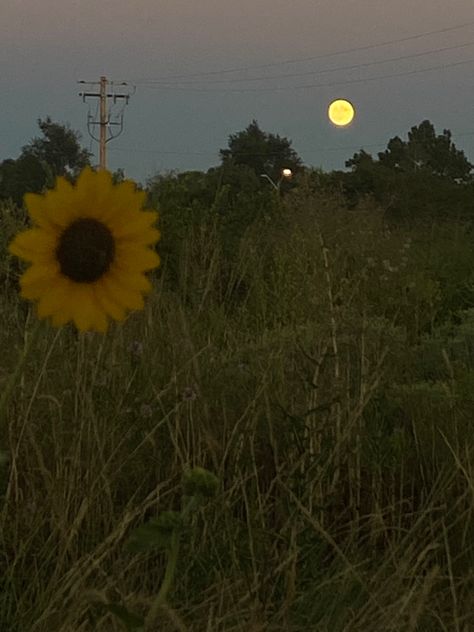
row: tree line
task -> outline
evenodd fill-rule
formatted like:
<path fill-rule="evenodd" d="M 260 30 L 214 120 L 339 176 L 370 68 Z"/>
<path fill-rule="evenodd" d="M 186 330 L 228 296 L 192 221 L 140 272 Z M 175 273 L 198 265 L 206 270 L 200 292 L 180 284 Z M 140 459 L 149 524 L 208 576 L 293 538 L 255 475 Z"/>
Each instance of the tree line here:
<path fill-rule="evenodd" d="M 245 225 L 253 219 L 270 212 L 275 202 L 275 189 L 270 185 L 268 178 L 279 185 L 279 193 L 284 196 L 296 188 L 303 187 L 339 195 L 349 208 L 355 208 L 363 199 L 370 197 L 385 209 L 388 217 L 401 221 L 427 217 L 470 219 L 474 216 L 474 188 L 473 167 L 462 150 L 456 148 L 449 130 L 437 133 L 432 123 L 426 120 L 411 128 L 405 141 L 397 135 L 388 141 L 386 149 L 374 156 L 361 149 L 345 162 L 346 169 L 327 172 L 306 166 L 293 147 L 290 139 L 262 130 L 254 119 L 246 129 L 229 136 L 227 147 L 220 150 L 220 164 L 204 172 L 198 171 L 173 172 L 153 176 L 146 185 L 152 200 L 167 214 L 179 214 L 181 223 L 189 216 L 198 217 L 214 211 Z M 92 154 L 82 146 L 79 132 L 48 118 L 38 120 L 40 134 L 23 147 L 19 158 L 0 161 L 0 200 L 10 200 L 20 208 L 25 192 L 40 192 L 52 186 L 56 176 L 64 176 L 73 181 L 84 167 L 91 164 Z M 282 180 L 280 175 L 283 168 L 290 168 L 294 177 Z M 124 175 L 121 169 L 114 174 L 115 179 L 122 179 Z"/>

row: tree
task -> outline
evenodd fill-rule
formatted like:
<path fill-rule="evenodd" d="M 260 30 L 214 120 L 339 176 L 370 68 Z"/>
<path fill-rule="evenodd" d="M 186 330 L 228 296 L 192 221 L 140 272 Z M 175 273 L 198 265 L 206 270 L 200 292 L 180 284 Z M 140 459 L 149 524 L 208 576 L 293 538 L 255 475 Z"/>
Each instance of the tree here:
<path fill-rule="evenodd" d="M 174 288 L 178 288 L 182 265 L 182 249 L 186 239 L 195 227 L 206 222 L 209 217 L 216 196 L 217 186 L 216 178 L 199 171 L 187 171 L 179 173 L 173 172 L 165 174 L 158 174 L 147 181 L 147 189 L 151 206 L 159 209 L 160 216 L 159 224 L 162 235 L 159 246 L 159 253 L 163 263 L 162 270 L 166 270 L 165 280 Z"/>
<path fill-rule="evenodd" d="M 25 192 L 39 193 L 47 186 L 52 184 L 52 174 L 51 170 L 45 162 L 30 154 L 22 154 L 17 160 L 9 159 L 3 161 L 0 165 L 0 199 L 11 199 L 17 206 L 21 206 Z"/>
<path fill-rule="evenodd" d="M 386 150 L 378 154 L 380 163 L 385 166 L 407 172 L 411 172 L 421 170 L 432 175 L 447 178 L 454 181 L 467 182 L 471 179 L 471 173 L 473 166 L 467 159 L 463 151 L 457 149 L 451 139 L 451 132 L 445 129 L 441 135 L 436 135 L 435 129 L 431 121 L 425 120 L 418 126 L 413 126 L 408 134 L 408 141 L 404 142 L 397 136 L 390 140 Z"/>
<path fill-rule="evenodd" d="M 35 137 L 26 145 L 22 149 L 22 155 L 32 156 L 45 163 L 49 166 L 54 176 L 66 176 L 72 178 L 76 177 L 85 166 L 90 164 L 91 153 L 80 146 L 80 133 L 71 129 L 68 125 L 63 125 L 53 122 L 49 116 L 45 120 L 38 119 L 38 125 L 42 133 L 42 137 Z"/>
<path fill-rule="evenodd" d="M 21 206 L 25 192 L 38 193 L 53 185 L 55 176 L 65 176 L 72 181 L 84 167 L 90 164 L 90 158 L 92 154 L 80 146 L 80 134 L 67 126 L 52 122 L 48 116 L 45 120 L 38 119 L 38 124 L 43 137 L 36 137 L 23 147 L 18 159 L 7 159 L 0 163 L 0 199 L 11 199 L 16 205 Z"/>
<path fill-rule="evenodd" d="M 279 180 L 283 168 L 289 168 L 295 172 L 302 169 L 302 161 L 291 146 L 291 140 L 261 130 L 255 119 L 245 130 L 229 136 L 228 149 L 221 149 L 220 154 L 224 167 L 226 163 L 231 162 L 235 165 L 248 166 L 258 178 L 262 174 L 266 174 L 275 181 Z"/>
<path fill-rule="evenodd" d="M 342 173 L 340 179 L 349 205 L 354 206 L 366 195 L 372 196 L 387 212 L 387 217 L 416 221 L 422 217 L 453 218 L 464 219 L 473 216 L 473 179 L 471 174 L 472 168 L 463 151 L 457 149 L 452 141 L 450 130 L 445 130 L 438 136 L 431 122 L 425 120 L 420 125 L 412 127 L 406 141 L 397 136 L 390 139 L 385 151 L 378 153 L 378 161 L 362 149 L 345 163 L 352 170 L 348 173 Z"/>
<path fill-rule="evenodd" d="M 413 126 L 408 134 L 408 140 L 404 141 L 397 136 L 389 140 L 386 151 L 378 153 L 378 162 L 374 160 L 370 154 L 362 150 L 346 162 L 346 166 L 351 168 L 353 173 L 361 170 L 368 171 L 380 166 L 402 173 L 419 173 L 448 179 L 457 183 L 466 183 L 472 181 L 471 173 L 473 166 L 467 159 L 463 151 L 457 149 L 451 139 L 451 132 L 445 129 L 441 135 L 436 135 L 435 129 L 430 121 L 425 120 L 418 126 Z"/>

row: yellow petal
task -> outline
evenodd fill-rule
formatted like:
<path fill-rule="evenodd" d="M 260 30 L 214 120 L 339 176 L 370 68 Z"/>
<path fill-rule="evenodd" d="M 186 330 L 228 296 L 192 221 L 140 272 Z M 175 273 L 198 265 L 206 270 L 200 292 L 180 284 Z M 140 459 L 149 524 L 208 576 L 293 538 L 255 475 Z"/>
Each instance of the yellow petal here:
<path fill-rule="evenodd" d="M 159 267 L 160 263 L 160 257 L 156 252 L 150 249 L 131 245 L 118 243 L 116 249 L 114 264 L 118 271 L 127 272 L 141 272 Z"/>
<path fill-rule="evenodd" d="M 96 317 L 92 329 L 100 333 L 105 333 L 108 328 L 108 322 L 107 318 L 105 314 L 101 309 L 96 312 Z"/>
<path fill-rule="evenodd" d="M 97 172 L 92 171 L 88 166 L 81 173 L 77 181 L 73 197 L 71 200 L 72 207 L 77 217 L 89 217 L 102 220 L 104 212 L 110 207 L 110 196 L 113 189 L 111 173 L 104 170 Z"/>
<path fill-rule="evenodd" d="M 130 180 L 125 180 L 124 182 L 120 183 L 114 188 L 114 192 L 113 194 L 116 201 L 117 209 L 140 210 L 145 204 L 147 195 L 145 191 L 137 189 L 136 184 Z"/>
<path fill-rule="evenodd" d="M 53 314 L 52 313 L 51 319 L 53 326 L 58 328 L 63 326 L 68 322 L 72 319 L 71 318 L 69 314 L 63 311 L 60 311 Z"/>
<path fill-rule="evenodd" d="M 123 272 L 114 268 L 108 273 L 119 286 L 132 291 L 138 291 L 147 294 L 152 291 L 152 285 L 149 279 L 142 273 L 132 272 L 128 271 Z"/>
<path fill-rule="evenodd" d="M 111 230 L 118 230 L 133 225 L 138 216 L 142 215 L 142 207 L 144 194 L 134 190 L 120 193 L 117 185 L 108 192 L 107 196 L 101 199 L 100 205 L 97 210 L 98 212 L 98 217 L 108 225 Z M 157 219 L 155 218 L 151 223 Z"/>
<path fill-rule="evenodd" d="M 55 186 L 53 192 L 57 195 L 65 196 L 69 196 L 73 195 L 74 189 L 73 185 L 63 176 L 58 176 L 56 179 Z"/>
<path fill-rule="evenodd" d="M 110 195 L 113 186 L 111 173 L 106 170 L 94 171 L 91 168 L 87 167 L 81 172 L 76 184 L 76 193 L 82 196 L 86 196 L 91 198 L 102 197 L 106 195 Z"/>
<path fill-rule="evenodd" d="M 16 236 L 9 246 L 10 253 L 27 261 L 36 261 L 45 263 L 49 261 L 54 261 L 57 242 L 57 238 L 52 232 L 37 228 L 33 228 L 20 233 Z"/>
<path fill-rule="evenodd" d="M 66 316 L 68 321 L 70 319 L 69 300 L 71 293 L 72 284 L 66 278 L 60 278 L 56 284 L 50 288 L 40 297 L 37 310 L 40 318 L 50 316 L 56 313 L 62 313 Z"/>
<path fill-rule="evenodd" d="M 111 229 L 116 228 L 123 225 L 128 227 L 132 222 L 133 218 L 139 214 L 146 201 L 146 192 L 138 190 L 134 182 L 130 181 L 126 181 L 116 185 L 112 185 L 105 191 L 105 184 L 102 191 L 105 194 L 99 199 L 97 192 L 95 196 L 96 200 L 95 217 L 107 223 Z"/>
<path fill-rule="evenodd" d="M 111 189 L 112 183 L 112 176 L 107 170 L 103 170 L 96 172 L 90 167 L 86 166 L 80 174 L 76 182 L 76 190 L 81 192 L 96 193 L 99 187 Z"/>
<path fill-rule="evenodd" d="M 117 242 L 124 245 L 151 246 L 155 244 L 160 240 L 161 234 L 158 229 L 148 228 L 140 232 L 130 233 L 127 235 L 121 236 L 117 238 Z"/>
<path fill-rule="evenodd" d="M 115 320 L 119 321 L 123 321 L 126 315 L 124 309 L 117 303 L 113 299 L 104 287 L 104 279 L 102 279 L 94 284 L 94 290 L 97 303 L 100 305 L 103 311 Z"/>
<path fill-rule="evenodd" d="M 58 177 L 56 181 L 55 188 L 46 192 L 44 199 L 43 211 L 50 221 L 63 230 L 81 215 L 77 207 L 76 192 L 73 186 L 64 177 Z"/>
<path fill-rule="evenodd" d="M 69 302 L 72 318 L 77 328 L 81 331 L 95 330 L 103 332 L 107 327 L 106 317 L 101 308 L 97 303 L 95 299 L 94 289 L 92 284 L 86 284 L 76 283 L 73 292 L 70 297 Z"/>
<path fill-rule="evenodd" d="M 154 212 L 133 211 L 125 211 L 124 213 L 118 214 L 110 220 L 109 227 L 110 227 L 117 239 L 128 238 L 134 235 L 139 234 L 150 229 L 158 220 L 158 213 Z"/>
<path fill-rule="evenodd" d="M 144 301 L 139 291 L 125 286 L 120 281 L 120 277 L 117 275 L 108 274 L 103 280 L 103 288 L 105 296 L 111 301 L 126 309 L 133 310 L 141 310 L 144 306 Z"/>
<path fill-rule="evenodd" d="M 45 211 L 44 202 L 44 196 L 42 195 L 31 193 L 26 193 L 24 196 L 24 201 L 30 216 L 34 223 L 43 228 L 53 231 L 57 228 L 53 222 L 50 219 Z"/>
<path fill-rule="evenodd" d="M 21 277 L 20 280 L 21 293 L 22 297 L 32 300 L 38 298 L 51 287 L 55 285 L 60 276 L 57 264 L 34 264 L 27 269 Z"/>

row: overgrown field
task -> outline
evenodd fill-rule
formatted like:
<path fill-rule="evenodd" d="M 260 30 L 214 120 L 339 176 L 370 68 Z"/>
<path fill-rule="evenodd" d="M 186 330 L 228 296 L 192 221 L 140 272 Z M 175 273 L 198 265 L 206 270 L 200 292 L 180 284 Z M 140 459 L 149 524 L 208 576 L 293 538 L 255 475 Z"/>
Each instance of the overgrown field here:
<path fill-rule="evenodd" d="M 145 613 L 163 578 L 165 554 L 132 554 L 123 548 L 131 529 L 162 511 L 179 507 L 181 475 L 187 467 L 202 466 L 219 476 L 219 493 L 196 513 L 183 539 L 176 580 L 158 630 L 204 632 L 468 632 L 474 630 L 474 249 L 469 225 L 430 223 L 416 227 L 387 226 L 381 210 L 366 204 L 348 212 L 337 199 L 295 192 L 276 204 L 273 215 L 256 220 L 236 240 L 229 239 L 229 224 L 210 213 L 204 222 L 190 222 L 174 243 L 167 243 L 163 217 L 163 249 L 167 253 L 144 312 L 137 312 L 105 334 L 77 335 L 73 328 L 54 330 L 46 324 L 11 400 L 0 438 L 9 461 L 2 466 L 0 520 L 0 629 L 10 632 L 112 632 L 126 629 L 94 602 L 118 603 L 137 613 Z M 0 257 L 0 389 L 14 367 L 35 321 L 34 310 L 18 298 L 16 262 L 6 255 L 6 244 L 20 225 L 11 206 L 4 206 L 1 216 Z"/>

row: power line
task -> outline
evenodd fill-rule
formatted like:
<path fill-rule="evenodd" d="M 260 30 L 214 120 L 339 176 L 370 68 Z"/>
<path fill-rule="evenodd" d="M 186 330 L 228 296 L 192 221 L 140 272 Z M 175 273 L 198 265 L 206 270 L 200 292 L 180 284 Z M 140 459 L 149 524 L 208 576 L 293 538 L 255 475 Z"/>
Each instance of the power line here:
<path fill-rule="evenodd" d="M 192 156 L 213 156 L 218 157 L 219 151 L 200 152 L 196 151 L 167 151 L 143 149 L 128 147 L 115 147 L 112 151 L 140 153 L 148 153 L 156 155 L 169 155 Z M 361 149 L 361 145 L 353 145 L 355 146 L 335 147 L 322 147 L 317 150 L 306 148 L 299 148 L 297 153 L 310 153 L 314 154 L 327 151 L 357 150 Z M 271 153 L 236 152 L 240 156 L 253 157 L 273 155 Z M 378 143 L 364 144 L 365 148 L 383 147 L 388 143 L 385 141 Z M 273 153 L 277 155 L 278 151 Z"/>
<path fill-rule="evenodd" d="M 115 147 L 110 150 L 115 151 L 142 153 L 149 153 L 157 155 L 185 155 L 208 156 L 212 155 L 214 156 L 218 154 L 218 150 L 213 152 L 189 151 L 168 151 L 149 149 L 125 147 Z"/>
<path fill-rule="evenodd" d="M 336 82 L 325 84 L 329 87 L 341 85 L 347 85 L 357 83 L 361 83 L 407 76 L 411 76 L 427 72 L 461 66 L 474 62 L 474 58 L 470 58 L 470 59 L 438 65 L 422 69 L 416 69 L 414 70 L 401 72 L 358 79 L 349 80 L 342 82 Z M 307 84 L 305 85 L 301 85 L 290 87 L 290 89 L 303 89 L 317 87 L 323 87 L 324 84 Z"/>
<path fill-rule="evenodd" d="M 433 66 L 421 69 L 373 76 L 372 77 L 343 80 L 321 83 L 315 83 L 298 85 L 271 87 L 249 88 L 225 88 L 219 89 L 190 87 L 170 84 L 148 85 L 143 85 L 143 87 L 153 88 L 155 87 L 164 90 L 186 91 L 191 92 L 208 93 L 250 93 L 281 92 L 291 90 L 297 90 L 313 88 L 332 87 L 342 86 L 388 79 L 414 75 L 444 69 L 461 66 L 474 62 L 474 57 L 470 59 Z"/>
<path fill-rule="evenodd" d="M 379 60 L 331 68 L 294 73 L 288 73 L 276 75 L 271 75 L 247 78 L 236 78 L 224 79 L 181 81 L 177 82 L 180 86 L 185 84 L 192 85 L 199 83 L 211 84 L 230 83 L 243 83 L 257 81 L 277 79 L 319 75 L 347 70 L 352 70 L 388 63 L 401 61 L 416 58 L 448 51 L 458 50 L 464 48 L 474 46 L 474 41 L 470 41 L 461 44 L 445 47 L 433 49 L 426 51 L 415 53 Z M 166 85 L 174 86 L 174 83 L 170 83 L 163 80 L 150 80 L 149 84 L 161 86 Z"/>
<path fill-rule="evenodd" d="M 214 151 L 195 151 L 183 150 L 169 151 L 157 149 L 148 149 L 133 147 L 115 147 L 110 151 L 141 153 L 148 153 L 156 155 L 169 155 L 192 156 L 218 156 L 220 150 Z M 347 146 L 329 147 L 321 147 L 316 150 L 311 148 L 299 147 L 297 153 L 316 154 L 327 151 L 343 151 L 358 150 L 366 148 L 386 147 L 389 141 L 385 140 L 384 141 Z M 474 135 L 474 131 L 457 132 L 451 130 L 453 136 L 459 137 L 470 136 Z M 248 152 L 240 152 L 239 155 L 252 156 L 258 156 L 263 154 Z"/>
<path fill-rule="evenodd" d="M 210 76 L 240 72 L 244 72 L 259 69 L 270 68 L 285 65 L 294 64 L 323 59 L 345 54 L 370 50 L 415 40 L 430 36 L 454 31 L 474 25 L 474 20 L 468 22 L 440 29 L 418 33 L 407 37 L 388 40 L 384 42 L 355 47 L 317 55 L 288 59 L 277 62 L 255 65 L 236 67 L 212 71 L 208 71 L 184 74 L 180 74 L 169 75 L 153 78 L 129 79 L 135 83 L 146 83 L 156 81 L 171 79 L 185 79 L 197 77 Z"/>

